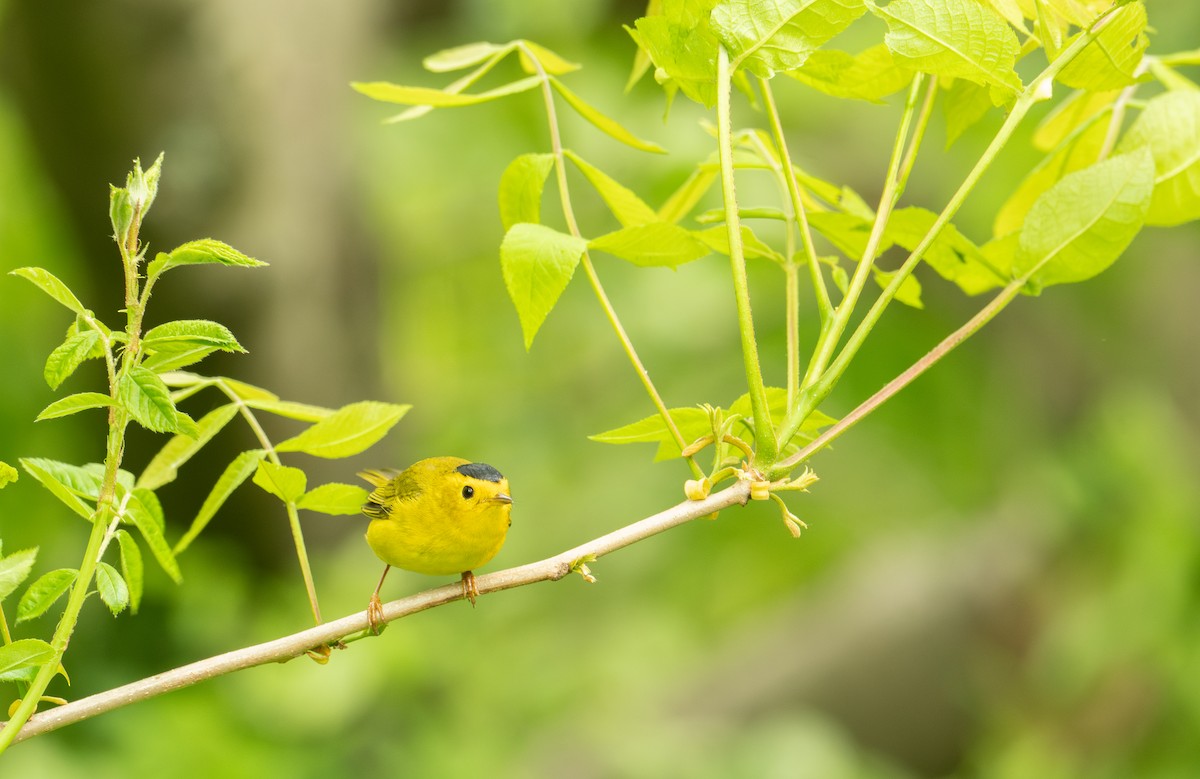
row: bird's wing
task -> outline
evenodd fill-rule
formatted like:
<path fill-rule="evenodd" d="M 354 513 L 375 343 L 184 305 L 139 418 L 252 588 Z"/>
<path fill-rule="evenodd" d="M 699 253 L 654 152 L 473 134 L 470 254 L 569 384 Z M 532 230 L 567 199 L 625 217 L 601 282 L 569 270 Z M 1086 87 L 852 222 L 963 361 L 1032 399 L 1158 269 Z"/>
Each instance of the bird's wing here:
<path fill-rule="evenodd" d="M 362 512 L 373 519 L 385 519 L 390 517 L 395 506 L 399 503 L 415 499 L 422 491 L 409 471 L 399 472 L 393 469 L 368 469 L 357 474 L 375 487 L 362 508 Z"/>

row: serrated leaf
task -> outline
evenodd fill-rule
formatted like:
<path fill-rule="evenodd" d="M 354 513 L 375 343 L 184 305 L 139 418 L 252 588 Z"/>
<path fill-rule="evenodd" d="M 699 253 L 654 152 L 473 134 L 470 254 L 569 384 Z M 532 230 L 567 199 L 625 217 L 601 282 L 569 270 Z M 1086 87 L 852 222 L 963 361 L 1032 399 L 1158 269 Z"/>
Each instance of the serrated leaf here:
<path fill-rule="evenodd" d="M 129 593 L 129 604 L 132 613 L 136 614 L 140 605 L 144 584 L 144 565 L 142 555 L 136 539 L 124 529 L 118 529 L 116 536 L 119 545 L 121 568 Z"/>
<path fill-rule="evenodd" d="M 266 451 L 259 449 L 254 449 L 240 453 L 226 468 L 209 493 L 185 535 L 177 542 L 173 550 L 174 555 L 180 554 L 202 531 L 236 488 L 240 485 L 256 471 L 259 463 L 266 455 Z"/>
<path fill-rule="evenodd" d="M 176 320 L 150 329 L 143 337 L 143 347 L 150 350 L 159 350 L 178 351 L 182 347 L 206 347 L 229 352 L 246 352 L 226 326 L 207 320 Z"/>
<path fill-rule="evenodd" d="M 424 58 L 422 62 L 424 68 L 435 73 L 451 72 L 464 69 L 478 64 L 498 53 L 510 50 L 514 47 L 513 43 L 502 45 L 485 42 L 475 42 L 454 47 L 436 52 Z"/>
<path fill-rule="evenodd" d="M 717 168 L 699 168 L 692 171 L 687 178 L 668 198 L 659 209 L 657 213 L 657 221 L 676 223 L 692 211 L 699 202 L 711 188 L 717 177 Z"/>
<path fill-rule="evenodd" d="M 864 256 L 872 227 L 872 220 L 854 214 L 833 212 L 814 212 L 809 214 L 810 226 L 816 230 L 840 251 L 848 257 L 856 260 Z M 876 257 L 893 245 L 886 236 L 880 241 L 876 251 Z"/>
<path fill-rule="evenodd" d="M 0 461 L 0 489 L 11 483 L 16 482 L 18 478 L 18 473 L 12 466 L 7 463 Z"/>
<path fill-rule="evenodd" d="M 327 418 L 333 414 L 334 410 L 313 405 L 290 401 L 274 400 L 247 400 L 244 405 L 257 410 L 262 410 L 280 416 L 306 422 L 318 422 Z"/>
<path fill-rule="evenodd" d="M 746 259 L 762 258 L 771 260 L 782 265 L 785 261 L 781 255 L 764 242 L 747 226 L 743 224 L 740 228 L 743 247 L 743 254 Z M 708 247 L 715 251 L 728 256 L 730 252 L 728 227 L 721 225 L 695 233 Z"/>
<path fill-rule="evenodd" d="M 945 77 L 961 78 L 1015 92 L 1023 88 L 1014 68 L 1020 46 L 1012 29 L 995 11 L 972 0 L 896 0 L 885 6 L 872 6 L 872 11 L 885 19 L 889 29 L 884 41 L 900 64 L 911 69 Z"/>
<path fill-rule="evenodd" d="M 786 71 L 785 75 L 833 97 L 857 99 L 881 104 L 884 98 L 905 88 L 913 78 L 913 71 L 898 64 L 885 44 L 878 44 L 854 56 L 845 51 L 820 49 L 812 52 L 800 68 Z"/>
<path fill-rule="evenodd" d="M 1119 89 L 1136 83 L 1136 73 L 1148 44 L 1145 33 L 1147 22 L 1146 10 L 1141 2 L 1131 2 L 1118 9 L 1094 40 L 1060 71 L 1056 78 L 1059 82 L 1075 88 L 1096 91 Z M 1076 34 L 1085 35 L 1085 31 Z"/>
<path fill-rule="evenodd" d="M 34 547 L 16 552 L 8 556 L 0 557 L 0 602 L 17 589 L 29 575 L 38 553 L 38 548 Z"/>
<path fill-rule="evenodd" d="M 661 461 L 681 457 L 681 449 L 660 415 L 656 414 L 623 426 L 590 436 L 590 440 L 608 444 L 657 443 L 658 447 L 654 460 Z M 712 432 L 708 415 L 703 409 L 696 407 L 684 407 L 667 410 L 679 430 L 686 444 Z"/>
<path fill-rule="evenodd" d="M 554 164 L 554 155 L 548 153 L 542 154 L 530 153 L 518 156 L 507 167 L 501 177 L 499 187 L 499 211 L 503 227 L 506 231 L 515 224 L 523 222 L 536 224 L 540 222 L 540 205 L 545 182 Z"/>
<path fill-rule="evenodd" d="M 666 153 L 665 149 L 655 143 L 638 138 L 617 122 L 600 112 L 569 89 L 556 78 L 550 77 L 550 83 L 554 88 L 578 114 L 598 129 L 618 141 L 638 150 L 655 153 Z"/>
<path fill-rule="evenodd" d="M 78 315 L 86 318 L 90 317 L 90 313 L 63 282 L 47 270 L 37 267 L 22 267 L 10 271 L 10 275 L 21 277 L 31 282 L 48 295 Z"/>
<path fill-rule="evenodd" d="M 986 258 L 976 245 L 960 233 L 952 223 L 942 228 L 935 240 L 925 251 L 922 260 L 943 278 L 957 285 L 967 293 L 972 294 L 1008 280 L 1008 276 L 1001 274 L 989 265 Z M 938 216 L 931 211 L 916 206 L 894 210 L 889 220 L 885 233 L 889 240 L 909 251 L 914 251 L 932 227 Z M 919 299 L 920 286 L 906 290 L 902 287 L 899 294 L 915 294 L 914 300 Z"/>
<path fill-rule="evenodd" d="M 180 344 L 170 347 L 163 345 L 152 354 L 148 354 L 142 362 L 142 366 L 159 374 L 175 371 L 199 362 L 216 351 L 217 347 L 189 344 Z"/>
<path fill-rule="evenodd" d="M 918 280 L 910 273 L 901 282 L 893 298 L 898 302 L 916 309 L 923 309 L 924 307 L 921 297 L 922 288 Z M 877 267 L 872 267 L 873 276 L 880 289 L 885 289 L 892 281 L 897 272 L 883 270 Z"/>
<path fill-rule="evenodd" d="M 171 269 L 187 265 L 213 264 L 237 267 L 262 267 L 268 264 L 243 254 L 225 243 L 212 239 L 200 239 L 183 244 L 168 253 L 159 253 L 147 268 L 147 278 L 154 278 Z"/>
<path fill-rule="evenodd" d="M 542 225 L 520 223 L 507 230 L 500 249 L 501 268 L 507 290 L 517 310 L 524 337 L 525 347 L 529 349 L 537 332 L 572 278 L 574 271 L 587 247 L 587 241 Z"/>
<path fill-rule="evenodd" d="M 1124 136 L 1119 147 L 1119 151 L 1130 151 L 1141 146 L 1147 146 L 1153 155 L 1155 166 L 1155 188 L 1146 220 L 1147 224 L 1170 226 L 1200 218 L 1200 92 L 1189 90 L 1164 93 L 1148 101 L 1143 111 Z"/>
<path fill-rule="evenodd" d="M 253 482 L 267 492 L 273 495 L 286 503 L 295 503 L 305 492 L 307 481 L 307 475 L 298 468 L 276 464 L 269 461 L 264 460 L 259 462 L 253 478 Z"/>
<path fill-rule="evenodd" d="M 642 267 L 666 266 L 673 267 L 701 258 L 709 254 L 709 247 L 691 232 L 675 224 L 662 222 L 630 226 L 599 237 L 588 242 L 588 248 L 609 253 Z"/>
<path fill-rule="evenodd" d="M 711 14 L 711 26 L 730 53 L 731 72 L 743 67 L 763 78 L 771 78 L 776 71 L 789 71 L 801 66 L 811 53 L 840 33 L 863 14 L 866 9 L 862 0 L 780 0 L 773 2 L 758 0 L 724 0 L 717 3 Z"/>
<path fill-rule="evenodd" d="M 76 473 L 83 470 L 71 471 L 76 467 L 43 458 L 22 458 L 20 462 L 23 468 L 57 498 L 86 520 L 91 521 L 96 507 L 81 500 L 75 487 Z M 69 482 L 74 485 L 69 487 L 64 481 Z M 93 494 L 98 494 L 98 484 Z"/>
<path fill-rule="evenodd" d="M 43 614 L 70 589 L 78 574 L 77 569 L 58 569 L 46 573 L 33 582 L 22 596 L 18 604 L 17 615 L 17 623 L 33 619 Z"/>
<path fill-rule="evenodd" d="M 340 458 L 360 453 L 378 441 L 401 419 L 412 406 L 386 403 L 375 401 L 361 401 L 343 407 L 298 435 L 277 445 L 276 450 L 281 452 L 298 451 L 323 458 Z"/>
<path fill-rule="evenodd" d="M 655 77 L 671 94 L 674 89 L 680 90 L 691 99 L 711 109 L 716 103 L 717 49 L 719 41 L 709 25 L 708 14 L 714 2 L 704 2 L 694 9 L 681 2 L 677 13 L 642 17 L 635 22 L 634 28 L 625 27 L 627 31 L 647 54 L 657 69 Z"/>
<path fill-rule="evenodd" d="M 333 515 L 358 515 L 368 496 L 367 491 L 355 485 L 336 483 L 327 483 L 319 486 L 303 494 L 297 502 L 297 508 Z"/>
<path fill-rule="evenodd" d="M 1021 231 L 1014 269 L 1018 277 L 1030 280 L 1035 290 L 1047 285 L 1080 281 L 1098 274 L 1117 259 L 1141 228 L 1150 204 L 1154 183 L 1154 165 L 1149 150 L 1142 148 L 1135 152 L 1112 158 L 1066 176 L 1043 194 L 1030 210 Z"/>
<path fill-rule="evenodd" d="M 140 488 L 133 491 L 127 504 L 124 518 L 137 528 L 151 553 L 165 573 L 177 584 L 182 581 L 182 576 L 173 552 L 164 538 L 164 520 L 160 503 L 153 492 Z"/>
<path fill-rule="evenodd" d="M 102 601 L 107 605 L 114 616 L 120 614 L 130 604 L 130 595 L 128 586 L 119 572 L 111 565 L 102 561 L 97 564 L 95 576 L 96 587 Z"/>
<path fill-rule="evenodd" d="M 78 366 L 92 354 L 101 334 L 91 329 L 70 336 L 50 353 L 44 366 L 44 377 L 50 388 L 55 389 L 78 368 Z"/>
<path fill-rule="evenodd" d="M 588 163 L 572 151 L 566 150 L 563 154 L 574 163 L 597 191 L 620 223 L 626 227 L 658 221 L 656 212 L 632 191 L 622 185 L 597 168 Z"/>
<path fill-rule="evenodd" d="M 152 459 L 143 471 L 137 482 L 138 487 L 150 490 L 156 489 L 172 481 L 177 477 L 178 469 L 204 447 L 239 412 L 236 404 L 226 404 L 211 411 L 197 422 L 197 436 L 176 435 L 167 442 Z"/>
<path fill-rule="evenodd" d="M 531 60 L 530 55 L 537 60 L 544 72 L 551 75 L 563 75 L 580 69 L 581 65 L 569 61 L 552 51 L 531 41 L 521 40 L 517 49 L 522 69 L 528 73 L 536 73 L 538 69 Z"/>
<path fill-rule="evenodd" d="M 351 87 L 372 99 L 383 102 L 435 108 L 461 107 L 480 104 L 534 89 L 540 85 L 541 80 L 537 75 L 518 80 L 485 92 L 471 94 L 447 91 L 424 87 L 405 86 L 386 82 L 352 82 Z"/>
<path fill-rule="evenodd" d="M 67 416 L 87 409 L 111 407 L 114 403 L 109 395 L 93 392 L 83 392 L 70 395 L 53 402 L 40 412 L 35 421 L 40 421 Z"/>
<path fill-rule="evenodd" d="M 170 432 L 193 436 L 198 434 L 195 422 L 182 412 L 176 409 L 166 385 L 156 373 L 142 366 L 134 366 L 117 381 L 117 399 L 136 421 L 147 429 L 158 432 Z"/>
<path fill-rule="evenodd" d="M 20 639 L 0 647 L 0 681 L 11 681 L 21 678 L 23 669 L 38 667 L 53 660 L 56 653 L 52 646 L 43 640 L 35 639 Z"/>

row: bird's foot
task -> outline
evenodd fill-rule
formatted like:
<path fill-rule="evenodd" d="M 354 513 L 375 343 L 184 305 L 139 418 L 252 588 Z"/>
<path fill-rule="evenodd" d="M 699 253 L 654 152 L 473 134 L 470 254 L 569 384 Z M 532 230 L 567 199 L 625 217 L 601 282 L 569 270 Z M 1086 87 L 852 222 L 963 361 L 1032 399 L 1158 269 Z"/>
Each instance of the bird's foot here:
<path fill-rule="evenodd" d="M 368 613 L 369 625 L 371 632 L 375 635 L 379 635 L 383 627 L 385 627 L 383 611 L 383 605 L 377 592 L 371 596 L 368 608 Z"/>
<path fill-rule="evenodd" d="M 466 599 L 470 601 L 471 605 L 475 606 L 476 600 L 480 593 L 479 592 L 474 575 L 471 571 L 462 572 L 462 582 L 463 594 Z"/>

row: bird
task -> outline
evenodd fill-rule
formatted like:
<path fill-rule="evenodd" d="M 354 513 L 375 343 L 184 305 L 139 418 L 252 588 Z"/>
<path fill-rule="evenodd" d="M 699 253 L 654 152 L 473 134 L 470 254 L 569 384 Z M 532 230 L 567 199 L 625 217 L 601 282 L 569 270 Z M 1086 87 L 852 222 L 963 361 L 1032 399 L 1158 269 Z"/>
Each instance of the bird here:
<path fill-rule="evenodd" d="M 511 497 L 508 481 L 494 466 L 457 457 L 444 456 L 422 459 L 402 471 L 391 469 L 366 469 L 357 474 L 374 488 L 361 510 L 371 520 L 365 536 L 369 546 L 386 565 L 369 603 L 368 614 L 371 631 L 378 634 L 383 617 L 379 593 L 391 566 L 428 575 L 461 574 L 464 597 L 474 605 L 479 594 L 472 570 L 489 562 L 501 549 L 511 523 Z"/>

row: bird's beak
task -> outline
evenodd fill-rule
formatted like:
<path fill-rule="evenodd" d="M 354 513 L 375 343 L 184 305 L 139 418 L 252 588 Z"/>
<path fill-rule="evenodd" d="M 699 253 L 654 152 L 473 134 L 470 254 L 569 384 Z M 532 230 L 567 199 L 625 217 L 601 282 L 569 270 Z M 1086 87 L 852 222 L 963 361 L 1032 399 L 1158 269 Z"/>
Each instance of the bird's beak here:
<path fill-rule="evenodd" d="M 506 504 L 510 504 L 513 502 L 511 497 L 504 493 L 500 493 L 493 497 L 492 500 L 499 503 Z"/>

